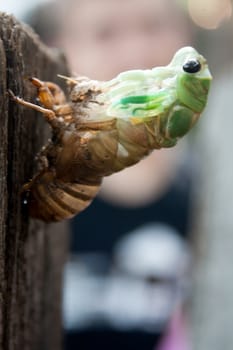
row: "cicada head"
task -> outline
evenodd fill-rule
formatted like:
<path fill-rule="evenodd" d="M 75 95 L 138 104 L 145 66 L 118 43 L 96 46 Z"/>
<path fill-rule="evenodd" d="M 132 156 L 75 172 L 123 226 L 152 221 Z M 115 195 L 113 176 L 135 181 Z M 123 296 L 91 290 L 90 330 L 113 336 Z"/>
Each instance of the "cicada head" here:
<path fill-rule="evenodd" d="M 197 113 L 201 113 L 203 110 L 207 102 L 207 99 L 212 78 L 206 59 L 201 55 L 192 47 L 184 47 L 177 52 L 172 61 L 170 65 L 177 68 L 177 96 L 180 102 L 192 110 Z"/>

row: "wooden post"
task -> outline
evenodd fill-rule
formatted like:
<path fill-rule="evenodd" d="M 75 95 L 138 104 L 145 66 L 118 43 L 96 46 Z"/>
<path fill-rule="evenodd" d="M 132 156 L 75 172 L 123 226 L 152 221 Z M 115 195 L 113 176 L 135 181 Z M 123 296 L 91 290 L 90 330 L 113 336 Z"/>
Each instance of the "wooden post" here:
<path fill-rule="evenodd" d="M 7 89 L 11 89 L 16 95 L 23 96 L 26 100 L 34 101 L 36 92 L 26 78 L 34 76 L 43 80 L 58 81 L 57 74 L 69 75 L 68 69 L 64 56 L 59 53 L 44 46 L 30 28 L 20 23 L 12 17 L 0 12 L 0 139 L 1 143 L 0 152 L 0 284 L 0 349 L 5 350 L 59 349 L 61 345 L 61 295 L 62 271 L 67 249 L 67 233 L 64 224 L 46 225 L 39 221 L 29 219 L 20 197 L 20 190 L 23 184 L 32 176 L 35 165 L 34 157 L 50 134 L 48 127 L 41 116 L 37 113 L 17 105 L 8 98 Z"/>

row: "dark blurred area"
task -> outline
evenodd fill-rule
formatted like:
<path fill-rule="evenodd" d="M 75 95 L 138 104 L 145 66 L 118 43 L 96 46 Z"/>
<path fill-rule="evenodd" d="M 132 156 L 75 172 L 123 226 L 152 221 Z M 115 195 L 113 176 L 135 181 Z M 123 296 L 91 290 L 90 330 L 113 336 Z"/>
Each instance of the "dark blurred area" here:
<path fill-rule="evenodd" d="M 71 236 L 71 252 L 103 252 L 107 254 L 111 254 L 118 239 L 140 226 L 150 222 L 166 223 L 175 229 L 180 235 L 186 239 L 189 227 L 190 180 L 183 175 L 183 179 L 184 183 L 180 186 L 173 181 L 162 197 L 141 207 L 125 207 L 112 203 L 108 203 L 100 197 L 94 200 L 94 201 L 87 211 L 82 212 L 78 217 L 72 220 L 71 225 L 72 231 L 78 233 Z M 83 235 L 79 234 L 79 227 L 83 227 Z M 98 222 L 88 219 L 91 217 L 96 217 Z M 101 223 L 100 227 L 97 227 L 97 222 Z"/>

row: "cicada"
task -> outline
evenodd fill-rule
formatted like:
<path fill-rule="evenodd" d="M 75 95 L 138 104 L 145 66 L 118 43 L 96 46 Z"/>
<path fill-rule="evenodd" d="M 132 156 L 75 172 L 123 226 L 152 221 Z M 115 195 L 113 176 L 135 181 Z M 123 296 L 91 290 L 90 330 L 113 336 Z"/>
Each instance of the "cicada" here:
<path fill-rule="evenodd" d="M 197 121 L 207 102 L 207 98 L 212 78 L 205 58 L 192 47 L 184 47 L 175 54 L 171 62 L 167 66 L 154 68 L 146 70 L 132 70 L 123 72 L 110 81 L 101 81 L 91 80 L 85 77 L 66 78 L 70 91 L 68 100 L 59 85 L 49 82 L 43 82 L 36 78 L 30 78 L 31 82 L 38 90 L 39 105 L 33 104 L 11 94 L 13 99 L 20 104 L 41 112 L 52 128 L 52 136 L 47 145 L 43 147 L 38 157 L 40 165 L 40 171 L 23 187 L 23 191 L 26 195 L 31 216 L 49 222 L 70 218 L 82 211 L 89 205 L 98 192 L 103 177 L 112 174 L 136 163 L 155 149 L 173 147 L 181 137 L 185 135 Z"/>

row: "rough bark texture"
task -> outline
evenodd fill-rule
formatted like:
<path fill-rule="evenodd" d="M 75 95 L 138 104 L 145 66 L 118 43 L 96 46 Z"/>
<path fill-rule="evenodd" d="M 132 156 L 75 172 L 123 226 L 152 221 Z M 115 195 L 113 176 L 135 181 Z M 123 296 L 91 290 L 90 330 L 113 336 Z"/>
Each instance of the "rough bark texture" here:
<path fill-rule="evenodd" d="M 29 28 L 16 21 L 13 17 L 0 13 L 0 139 L 1 143 L 0 152 L 0 284 L 0 349 L 8 350 L 19 349 L 59 349 L 61 345 L 61 293 L 62 271 L 67 249 L 67 233 L 63 225 L 46 225 L 39 221 L 29 219 L 20 197 L 21 186 L 32 176 L 35 164 L 34 157 L 48 137 L 49 129 L 41 116 L 37 113 L 14 104 L 8 97 L 7 89 L 11 89 L 16 95 L 22 96 L 27 100 L 33 101 L 37 92 L 25 78 L 35 76 L 43 80 L 57 81 L 56 74 L 69 74 L 64 57 L 56 51 L 46 48 Z"/>

